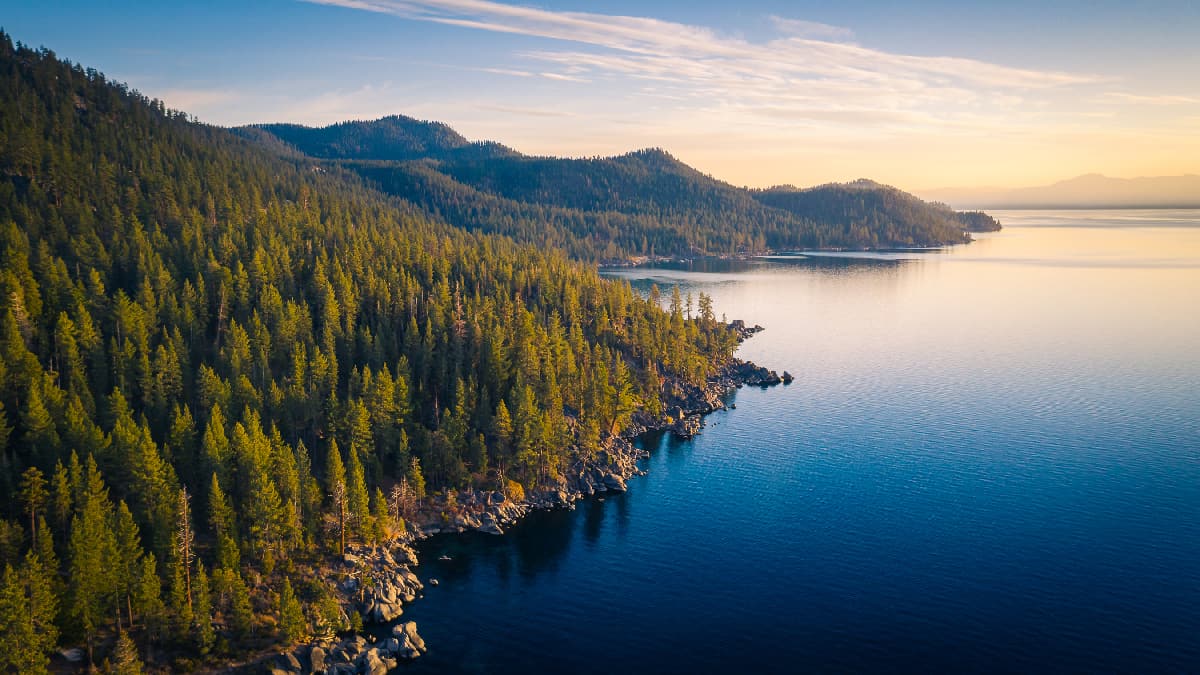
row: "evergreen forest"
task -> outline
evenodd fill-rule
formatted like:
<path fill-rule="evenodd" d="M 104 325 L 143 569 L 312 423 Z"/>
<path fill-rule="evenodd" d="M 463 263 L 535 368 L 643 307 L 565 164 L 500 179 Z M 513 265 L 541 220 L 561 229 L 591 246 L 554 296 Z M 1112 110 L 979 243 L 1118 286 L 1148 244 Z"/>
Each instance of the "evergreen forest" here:
<path fill-rule="evenodd" d="M 0 672 L 43 672 L 54 649 L 82 644 L 91 663 L 108 663 L 119 672 L 142 654 L 168 654 L 174 669 L 199 668 L 209 659 L 346 627 L 331 596 L 305 572 L 350 542 L 376 542 L 404 529 L 404 512 L 433 492 L 476 486 L 517 492 L 553 481 L 569 457 L 593 454 L 640 409 L 655 410 L 665 381 L 701 383 L 736 348 L 736 334 L 712 314 L 710 303 L 642 297 L 556 249 L 457 228 L 369 185 L 354 172 L 274 150 L 226 129 L 208 126 L 44 49 L 31 49 L 0 36 Z"/>

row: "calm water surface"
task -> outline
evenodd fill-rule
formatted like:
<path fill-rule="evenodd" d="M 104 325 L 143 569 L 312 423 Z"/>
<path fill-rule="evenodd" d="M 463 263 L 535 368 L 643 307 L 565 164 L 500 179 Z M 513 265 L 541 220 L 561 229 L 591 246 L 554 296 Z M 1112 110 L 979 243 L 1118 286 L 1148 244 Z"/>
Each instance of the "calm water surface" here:
<path fill-rule="evenodd" d="M 621 271 L 640 289 L 655 283 L 713 295 L 717 311 L 767 328 L 743 346 L 741 356 L 798 376 L 791 386 L 738 391 L 735 409 L 711 415 L 704 434 L 692 441 L 647 437 L 649 476 L 631 480 L 629 493 L 582 503 L 576 510 L 537 514 L 502 538 L 479 535 L 434 538 L 423 545 L 421 574 L 443 582 L 406 610 L 405 619 L 416 620 L 431 650 L 406 672 L 797 672 L 802 671 L 1197 672 L 1200 663 L 1200 212 L 1188 211 L 996 212 L 1006 229 L 967 246 L 936 252 L 774 258 L 752 263 L 698 263 L 686 268 Z"/>

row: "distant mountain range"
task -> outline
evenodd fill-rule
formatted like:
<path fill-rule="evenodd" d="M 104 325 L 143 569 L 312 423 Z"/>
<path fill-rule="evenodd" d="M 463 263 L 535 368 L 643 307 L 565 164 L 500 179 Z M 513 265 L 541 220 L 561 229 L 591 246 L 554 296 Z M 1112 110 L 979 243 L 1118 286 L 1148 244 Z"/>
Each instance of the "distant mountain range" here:
<path fill-rule="evenodd" d="M 923 191 L 922 196 L 962 208 L 1021 208 L 1026 207 L 1049 208 L 1053 207 L 1066 208 L 1200 208 L 1200 175 L 1186 175 L 1125 179 L 1108 177 L 1098 174 L 1087 174 L 1046 186 L 1015 189 L 983 188 L 952 188 Z"/>
<path fill-rule="evenodd" d="M 941 204 L 930 204 L 899 190 L 866 180 L 804 189 L 786 186 L 757 191 L 740 188 L 707 176 L 660 149 L 646 149 L 615 157 L 576 159 L 526 156 L 497 142 L 471 142 L 447 125 L 396 115 L 373 121 L 353 121 L 317 128 L 288 124 L 264 124 L 234 130 L 285 155 L 356 173 L 378 189 L 408 201 L 430 215 L 459 226 L 558 247 L 581 259 L 624 260 L 648 256 L 682 256 L 825 248 L 864 249 L 944 245 L 969 242 L 968 231 L 999 230 L 999 223 L 982 213 L 960 214 Z"/>

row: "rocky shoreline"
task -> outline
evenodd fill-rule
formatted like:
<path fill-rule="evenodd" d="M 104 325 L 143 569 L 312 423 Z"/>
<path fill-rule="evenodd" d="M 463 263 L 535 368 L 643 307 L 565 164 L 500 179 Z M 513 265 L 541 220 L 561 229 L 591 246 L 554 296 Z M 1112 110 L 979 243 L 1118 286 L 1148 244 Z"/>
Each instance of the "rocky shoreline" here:
<path fill-rule="evenodd" d="M 421 597 L 425 585 L 413 570 L 420 564 L 411 544 L 436 534 L 475 531 L 498 535 L 536 509 L 574 508 L 574 502 L 599 494 L 626 491 L 629 478 L 646 474 L 637 463 L 649 455 L 632 441 L 646 432 L 663 431 L 688 439 L 702 431 L 705 415 L 726 408 L 725 397 L 743 386 L 767 387 L 793 381 L 793 375 L 777 372 L 734 357 L 701 387 L 675 380 L 665 387 L 663 413 L 635 412 L 631 424 L 619 436 L 607 438 L 603 448 L 592 457 L 575 459 L 557 484 L 526 494 L 523 500 L 513 500 L 500 491 L 468 490 L 432 497 L 410 521 L 408 531 L 382 546 L 349 546 L 341 561 L 325 573 L 326 581 L 337 588 L 345 615 L 356 612 L 364 624 L 386 625 L 397 621 L 403 613 L 403 606 Z M 427 650 L 414 622 L 395 623 L 388 639 L 358 633 L 340 640 L 326 635 L 287 652 L 260 660 L 247 669 L 278 675 L 307 673 L 383 675 L 397 667 L 400 661 L 415 659 Z M 741 320 L 729 324 L 741 342 L 764 329 L 760 326 L 747 327 Z"/>

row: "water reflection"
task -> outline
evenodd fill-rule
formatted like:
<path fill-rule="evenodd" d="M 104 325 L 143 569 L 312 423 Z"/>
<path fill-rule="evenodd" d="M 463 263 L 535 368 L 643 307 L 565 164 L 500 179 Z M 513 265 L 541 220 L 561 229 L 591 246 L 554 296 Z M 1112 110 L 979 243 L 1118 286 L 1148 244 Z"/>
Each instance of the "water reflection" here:
<path fill-rule="evenodd" d="M 580 508 L 584 511 L 583 524 L 583 536 L 589 545 L 595 545 L 599 539 L 602 531 L 605 519 L 604 502 L 596 500 L 586 500 Z"/>

